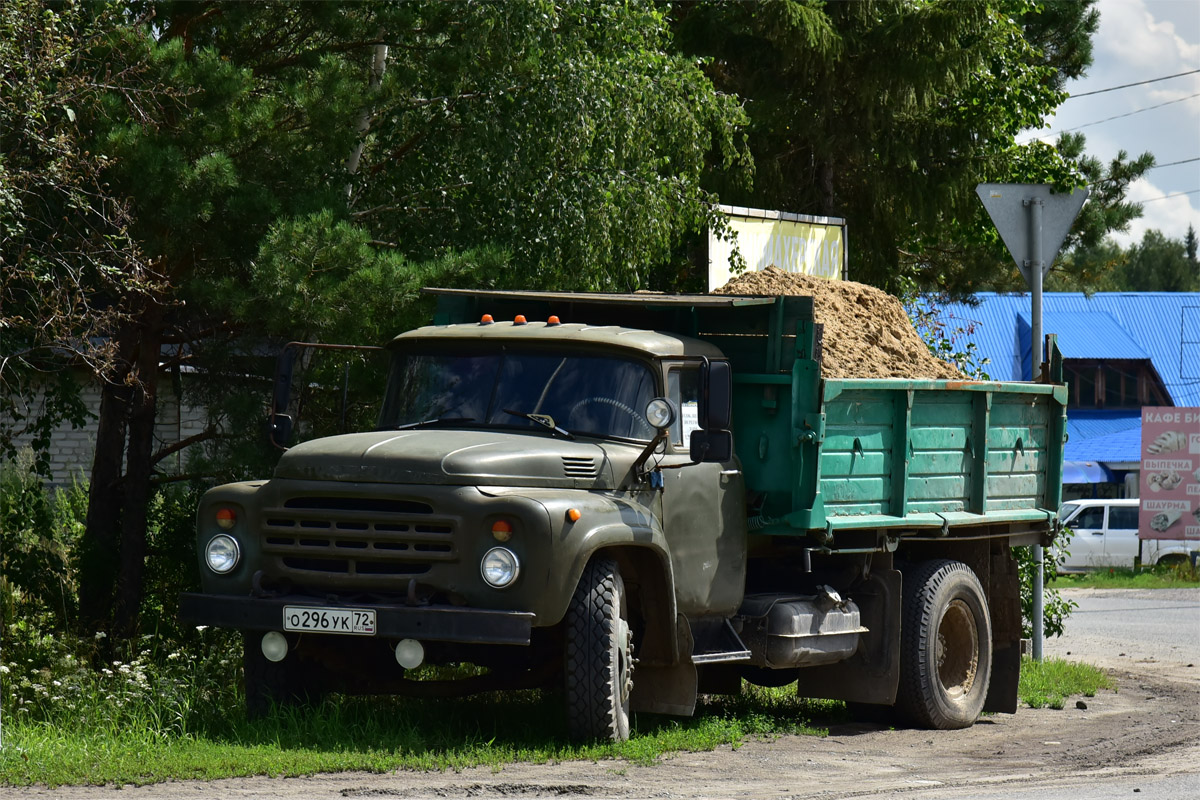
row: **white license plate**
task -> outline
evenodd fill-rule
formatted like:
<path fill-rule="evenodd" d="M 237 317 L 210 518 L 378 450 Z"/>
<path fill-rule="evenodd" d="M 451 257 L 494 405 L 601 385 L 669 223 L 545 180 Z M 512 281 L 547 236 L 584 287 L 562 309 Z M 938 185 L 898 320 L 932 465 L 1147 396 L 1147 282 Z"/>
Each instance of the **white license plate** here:
<path fill-rule="evenodd" d="M 310 607 L 304 606 L 285 606 L 283 610 L 283 629 L 289 631 L 312 632 L 359 635 L 374 635 L 376 631 L 376 612 L 372 609 Z"/>

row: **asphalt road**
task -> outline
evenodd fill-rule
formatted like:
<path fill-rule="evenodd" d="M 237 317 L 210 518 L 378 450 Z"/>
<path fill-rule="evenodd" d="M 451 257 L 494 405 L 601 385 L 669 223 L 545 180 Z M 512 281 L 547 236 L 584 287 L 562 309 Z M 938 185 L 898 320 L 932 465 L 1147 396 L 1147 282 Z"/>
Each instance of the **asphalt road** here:
<path fill-rule="evenodd" d="M 1194 664 L 1200 681 L 1200 589 L 1119 590 L 1067 589 L 1061 592 L 1062 596 L 1079 604 L 1066 621 L 1066 632 L 1062 637 L 1047 639 L 1044 645 L 1044 655 L 1085 661 L 1111 667 L 1129 666 L 1130 661 L 1153 661 L 1176 665 Z"/>

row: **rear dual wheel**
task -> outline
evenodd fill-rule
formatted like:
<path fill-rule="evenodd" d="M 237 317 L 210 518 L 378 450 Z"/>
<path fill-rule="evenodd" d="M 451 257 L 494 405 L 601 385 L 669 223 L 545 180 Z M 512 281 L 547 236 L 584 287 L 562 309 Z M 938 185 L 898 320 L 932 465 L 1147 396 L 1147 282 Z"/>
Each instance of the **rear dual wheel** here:
<path fill-rule="evenodd" d="M 990 615 L 984 591 L 975 573 L 965 563 L 948 560 L 933 560 L 916 564 L 904 573 L 900 673 L 896 710 L 915 725 L 935 729 L 953 729 L 969 727 L 979 718 L 989 689 L 992 663 L 992 636 Z"/>

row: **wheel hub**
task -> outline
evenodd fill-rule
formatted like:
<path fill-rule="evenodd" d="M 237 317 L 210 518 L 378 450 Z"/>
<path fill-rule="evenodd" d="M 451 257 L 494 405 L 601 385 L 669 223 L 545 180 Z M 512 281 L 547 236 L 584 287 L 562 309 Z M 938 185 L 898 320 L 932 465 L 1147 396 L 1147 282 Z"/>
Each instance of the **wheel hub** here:
<path fill-rule="evenodd" d="M 969 694 L 975 682 L 979 664 L 978 632 L 974 616 L 966 603 L 960 599 L 955 599 L 948 606 L 937 629 L 936 658 L 938 677 L 949 697 L 956 698 Z"/>
<path fill-rule="evenodd" d="M 622 705 L 627 701 L 632 691 L 633 681 L 633 656 L 632 633 L 628 623 L 625 619 L 619 617 L 617 627 L 617 684 L 620 695 L 620 701 Z"/>

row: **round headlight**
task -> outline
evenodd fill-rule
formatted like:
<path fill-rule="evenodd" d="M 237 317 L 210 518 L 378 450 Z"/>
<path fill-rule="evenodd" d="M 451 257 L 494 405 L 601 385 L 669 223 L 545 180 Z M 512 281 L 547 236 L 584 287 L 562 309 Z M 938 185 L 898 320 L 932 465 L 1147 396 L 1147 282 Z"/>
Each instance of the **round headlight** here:
<path fill-rule="evenodd" d="M 233 570 L 237 565 L 240 559 L 240 548 L 237 542 L 233 537 L 223 534 L 219 534 L 211 539 L 207 545 L 205 550 L 207 566 L 214 572 L 220 574 L 225 574 Z"/>
<path fill-rule="evenodd" d="M 674 405 L 667 399 L 661 397 L 652 399 L 646 406 L 645 417 L 651 426 L 660 430 L 670 427 L 676 419 Z"/>
<path fill-rule="evenodd" d="M 519 562 L 515 554 L 506 548 L 496 547 L 488 551 L 484 556 L 481 562 L 481 574 L 486 583 L 495 588 L 502 588 L 514 583 L 519 573 Z"/>

